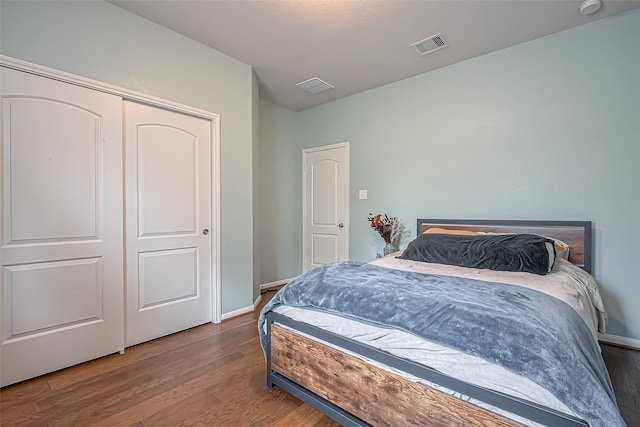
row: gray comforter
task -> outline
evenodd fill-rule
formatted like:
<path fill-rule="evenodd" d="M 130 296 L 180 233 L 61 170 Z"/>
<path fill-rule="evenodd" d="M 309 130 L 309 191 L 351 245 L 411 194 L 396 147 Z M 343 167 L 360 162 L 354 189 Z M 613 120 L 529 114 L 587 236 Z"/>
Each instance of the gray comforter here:
<path fill-rule="evenodd" d="M 310 271 L 300 276 L 281 289 L 261 312 L 258 324 L 263 348 L 266 341 L 264 327 L 265 315 L 273 306 L 281 304 L 328 312 L 379 326 L 395 328 L 412 333 L 423 338 L 485 359 L 524 376 L 550 391 L 554 396 L 592 426 L 625 426 L 617 407 L 611 383 L 597 344 L 582 318 L 567 304 L 541 292 L 517 286 L 455 277 L 425 274 L 396 270 L 354 262 L 345 262 L 327 265 Z"/>

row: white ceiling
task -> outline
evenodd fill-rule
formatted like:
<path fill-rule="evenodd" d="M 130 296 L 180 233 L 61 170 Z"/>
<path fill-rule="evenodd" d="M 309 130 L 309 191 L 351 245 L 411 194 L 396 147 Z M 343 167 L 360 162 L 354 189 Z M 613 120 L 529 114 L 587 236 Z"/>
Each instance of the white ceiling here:
<path fill-rule="evenodd" d="M 261 98 L 292 110 L 298 111 L 451 64 L 521 43 L 612 15 L 640 7 L 640 0 L 603 0 L 603 8 L 588 17 L 579 12 L 580 0 L 385 0 L 264 0 L 260 1 L 226 0 L 110 0 L 109 2 L 239 60 L 252 66 L 259 81 Z M 422 57 L 411 44 L 440 32 L 450 45 Z M 315 76 L 333 85 L 334 89 L 313 95 L 294 85 Z"/>

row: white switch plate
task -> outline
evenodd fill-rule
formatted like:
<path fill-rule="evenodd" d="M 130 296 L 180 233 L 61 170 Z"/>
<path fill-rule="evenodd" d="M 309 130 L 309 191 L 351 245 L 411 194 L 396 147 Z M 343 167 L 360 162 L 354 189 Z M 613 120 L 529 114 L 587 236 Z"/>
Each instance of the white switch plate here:
<path fill-rule="evenodd" d="M 359 190 L 359 199 L 362 200 L 367 199 L 368 196 L 367 191 L 366 189 L 363 189 Z"/>

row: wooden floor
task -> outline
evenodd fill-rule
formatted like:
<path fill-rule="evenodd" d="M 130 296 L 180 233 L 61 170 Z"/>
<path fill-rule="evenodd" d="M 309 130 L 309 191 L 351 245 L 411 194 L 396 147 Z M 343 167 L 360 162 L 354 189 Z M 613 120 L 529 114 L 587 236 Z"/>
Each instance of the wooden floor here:
<path fill-rule="evenodd" d="M 125 355 L 113 355 L 5 388 L 0 391 L 0 426 L 177 426 L 338 426 L 338 424 L 278 388 L 269 390 L 265 383 L 265 365 L 258 339 L 256 322 L 258 311 L 216 324 L 209 324 L 126 349 Z M 640 352 L 603 345 L 603 354 L 608 365 L 622 414 L 629 426 L 640 426 Z M 263 304 L 272 297 L 273 291 L 264 295 Z"/>
<path fill-rule="evenodd" d="M 628 427 L 640 427 L 640 351 L 627 349 L 601 343 L 602 354 L 608 369 L 620 411 Z"/>

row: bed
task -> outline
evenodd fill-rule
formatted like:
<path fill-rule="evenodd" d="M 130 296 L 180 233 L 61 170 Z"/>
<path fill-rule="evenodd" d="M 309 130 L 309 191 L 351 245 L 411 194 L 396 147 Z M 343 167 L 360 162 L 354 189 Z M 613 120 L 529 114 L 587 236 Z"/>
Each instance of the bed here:
<path fill-rule="evenodd" d="M 279 386 L 345 426 L 379 425 L 578 426 L 624 426 L 597 342 L 597 332 L 604 332 L 606 317 L 596 282 L 591 275 L 591 221 L 506 221 L 417 219 L 417 238 L 402 252 L 367 263 L 335 263 L 306 272 L 281 289 L 262 310 L 258 325 L 267 364 L 268 387 Z M 503 256 L 505 245 L 517 245 L 518 256 L 515 265 Z"/>

